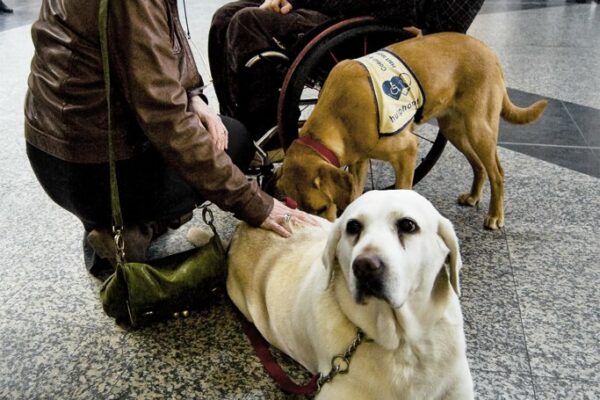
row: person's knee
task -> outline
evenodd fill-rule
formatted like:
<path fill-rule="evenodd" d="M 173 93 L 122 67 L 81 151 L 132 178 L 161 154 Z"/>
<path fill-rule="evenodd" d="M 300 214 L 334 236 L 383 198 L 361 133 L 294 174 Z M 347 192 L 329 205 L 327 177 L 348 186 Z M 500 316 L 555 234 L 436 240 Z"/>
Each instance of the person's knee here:
<path fill-rule="evenodd" d="M 273 17 L 273 12 L 261 9 L 257 7 L 247 7 L 237 11 L 231 18 L 229 30 L 241 31 L 248 30 L 253 31 L 262 29 L 261 27 L 265 25 L 265 21 L 267 21 Z M 238 28 L 244 28 L 241 30 Z"/>
<path fill-rule="evenodd" d="M 233 17 L 239 12 L 248 8 L 257 8 L 242 2 L 237 1 L 235 2 L 231 2 L 224 5 L 217 9 L 213 15 L 211 23 L 211 29 L 226 29 L 229 25 Z"/>
<path fill-rule="evenodd" d="M 227 152 L 233 161 L 240 169 L 245 170 L 254 156 L 255 150 L 253 142 L 249 132 L 243 123 L 237 120 L 232 118 L 222 116 L 222 119 L 229 133 L 229 143 Z"/>
<path fill-rule="evenodd" d="M 228 130 L 231 134 L 231 139 L 237 143 L 242 149 L 248 150 L 253 148 L 253 143 L 249 132 L 245 125 L 236 119 L 224 117 L 227 120 L 226 125 Z"/>

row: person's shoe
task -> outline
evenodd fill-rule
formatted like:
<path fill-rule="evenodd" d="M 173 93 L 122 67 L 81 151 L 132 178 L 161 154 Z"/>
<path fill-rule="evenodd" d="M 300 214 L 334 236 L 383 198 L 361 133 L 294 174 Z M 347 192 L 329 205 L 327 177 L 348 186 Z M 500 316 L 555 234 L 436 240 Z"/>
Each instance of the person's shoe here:
<path fill-rule="evenodd" d="M 0 13 L 13 13 L 13 9 L 9 8 L 4 2 L 0 0 Z"/>
<path fill-rule="evenodd" d="M 123 240 L 125 244 L 125 253 L 126 261 L 131 262 L 142 262 L 146 261 L 146 254 L 152 240 L 155 228 L 149 224 L 129 224 L 124 227 L 123 234 Z M 95 255 L 101 259 L 106 259 L 112 266 L 116 265 L 116 249 L 114 237 L 110 228 L 96 228 L 87 233 L 86 240 L 93 250 Z"/>

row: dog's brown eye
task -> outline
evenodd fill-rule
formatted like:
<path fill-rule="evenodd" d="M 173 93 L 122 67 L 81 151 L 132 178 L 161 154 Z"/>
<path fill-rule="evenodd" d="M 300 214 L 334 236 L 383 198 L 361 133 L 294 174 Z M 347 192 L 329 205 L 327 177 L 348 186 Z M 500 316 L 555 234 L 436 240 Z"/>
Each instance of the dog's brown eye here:
<path fill-rule="evenodd" d="M 314 211 L 316 211 L 315 214 L 318 215 L 324 214 L 327 210 L 327 206 L 325 206 L 320 208 L 316 210 Z"/>
<path fill-rule="evenodd" d="M 353 219 L 349 221 L 348 221 L 346 226 L 346 230 L 347 234 L 352 235 L 356 235 L 360 233 L 362 229 L 362 225 L 361 224 L 358 220 Z"/>
<path fill-rule="evenodd" d="M 412 220 L 408 218 L 403 218 L 397 222 L 397 228 L 399 232 L 406 233 L 410 233 L 415 232 L 418 228 L 417 224 Z"/>

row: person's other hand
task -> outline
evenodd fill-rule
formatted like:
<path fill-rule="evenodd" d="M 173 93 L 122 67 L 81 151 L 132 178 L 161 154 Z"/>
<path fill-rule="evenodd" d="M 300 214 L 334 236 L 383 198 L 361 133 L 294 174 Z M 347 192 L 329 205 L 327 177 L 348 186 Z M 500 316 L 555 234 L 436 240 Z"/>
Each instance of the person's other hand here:
<path fill-rule="evenodd" d="M 424 36 L 423 35 L 422 30 L 414 26 L 409 26 L 411 27 L 405 27 L 402 29 L 412 34 L 416 37 Z"/>
<path fill-rule="evenodd" d="M 209 133 L 216 147 L 222 151 L 228 148 L 228 132 L 221 119 L 198 95 L 191 98 L 191 109 L 196 115 L 203 126 Z"/>
<path fill-rule="evenodd" d="M 291 236 L 292 232 L 291 228 L 291 224 L 319 226 L 318 220 L 313 216 L 297 209 L 292 209 L 276 199 L 272 210 L 270 214 L 260 226 L 261 228 L 273 231 L 281 236 L 286 238 Z"/>
<path fill-rule="evenodd" d="M 261 9 L 276 12 L 284 15 L 288 13 L 292 10 L 293 6 L 289 1 L 285 0 L 265 0 L 260 6 Z"/>

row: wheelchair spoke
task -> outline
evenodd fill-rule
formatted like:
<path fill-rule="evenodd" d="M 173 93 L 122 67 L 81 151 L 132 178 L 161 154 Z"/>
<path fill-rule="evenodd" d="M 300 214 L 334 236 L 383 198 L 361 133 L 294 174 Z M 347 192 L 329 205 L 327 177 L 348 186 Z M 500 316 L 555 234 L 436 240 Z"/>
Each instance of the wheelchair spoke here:
<path fill-rule="evenodd" d="M 421 139 L 433 144 L 434 142 L 434 140 L 429 139 L 425 137 L 414 132 L 411 133 Z"/>
<path fill-rule="evenodd" d="M 301 99 L 299 103 L 302 108 L 302 106 L 307 107 L 316 104 L 318 99 L 316 98 L 311 98 L 309 99 Z"/>
<path fill-rule="evenodd" d="M 339 61 L 336 57 L 332 51 L 333 50 L 330 50 L 328 51 L 333 60 L 334 60 L 335 64 L 339 63 Z"/>

